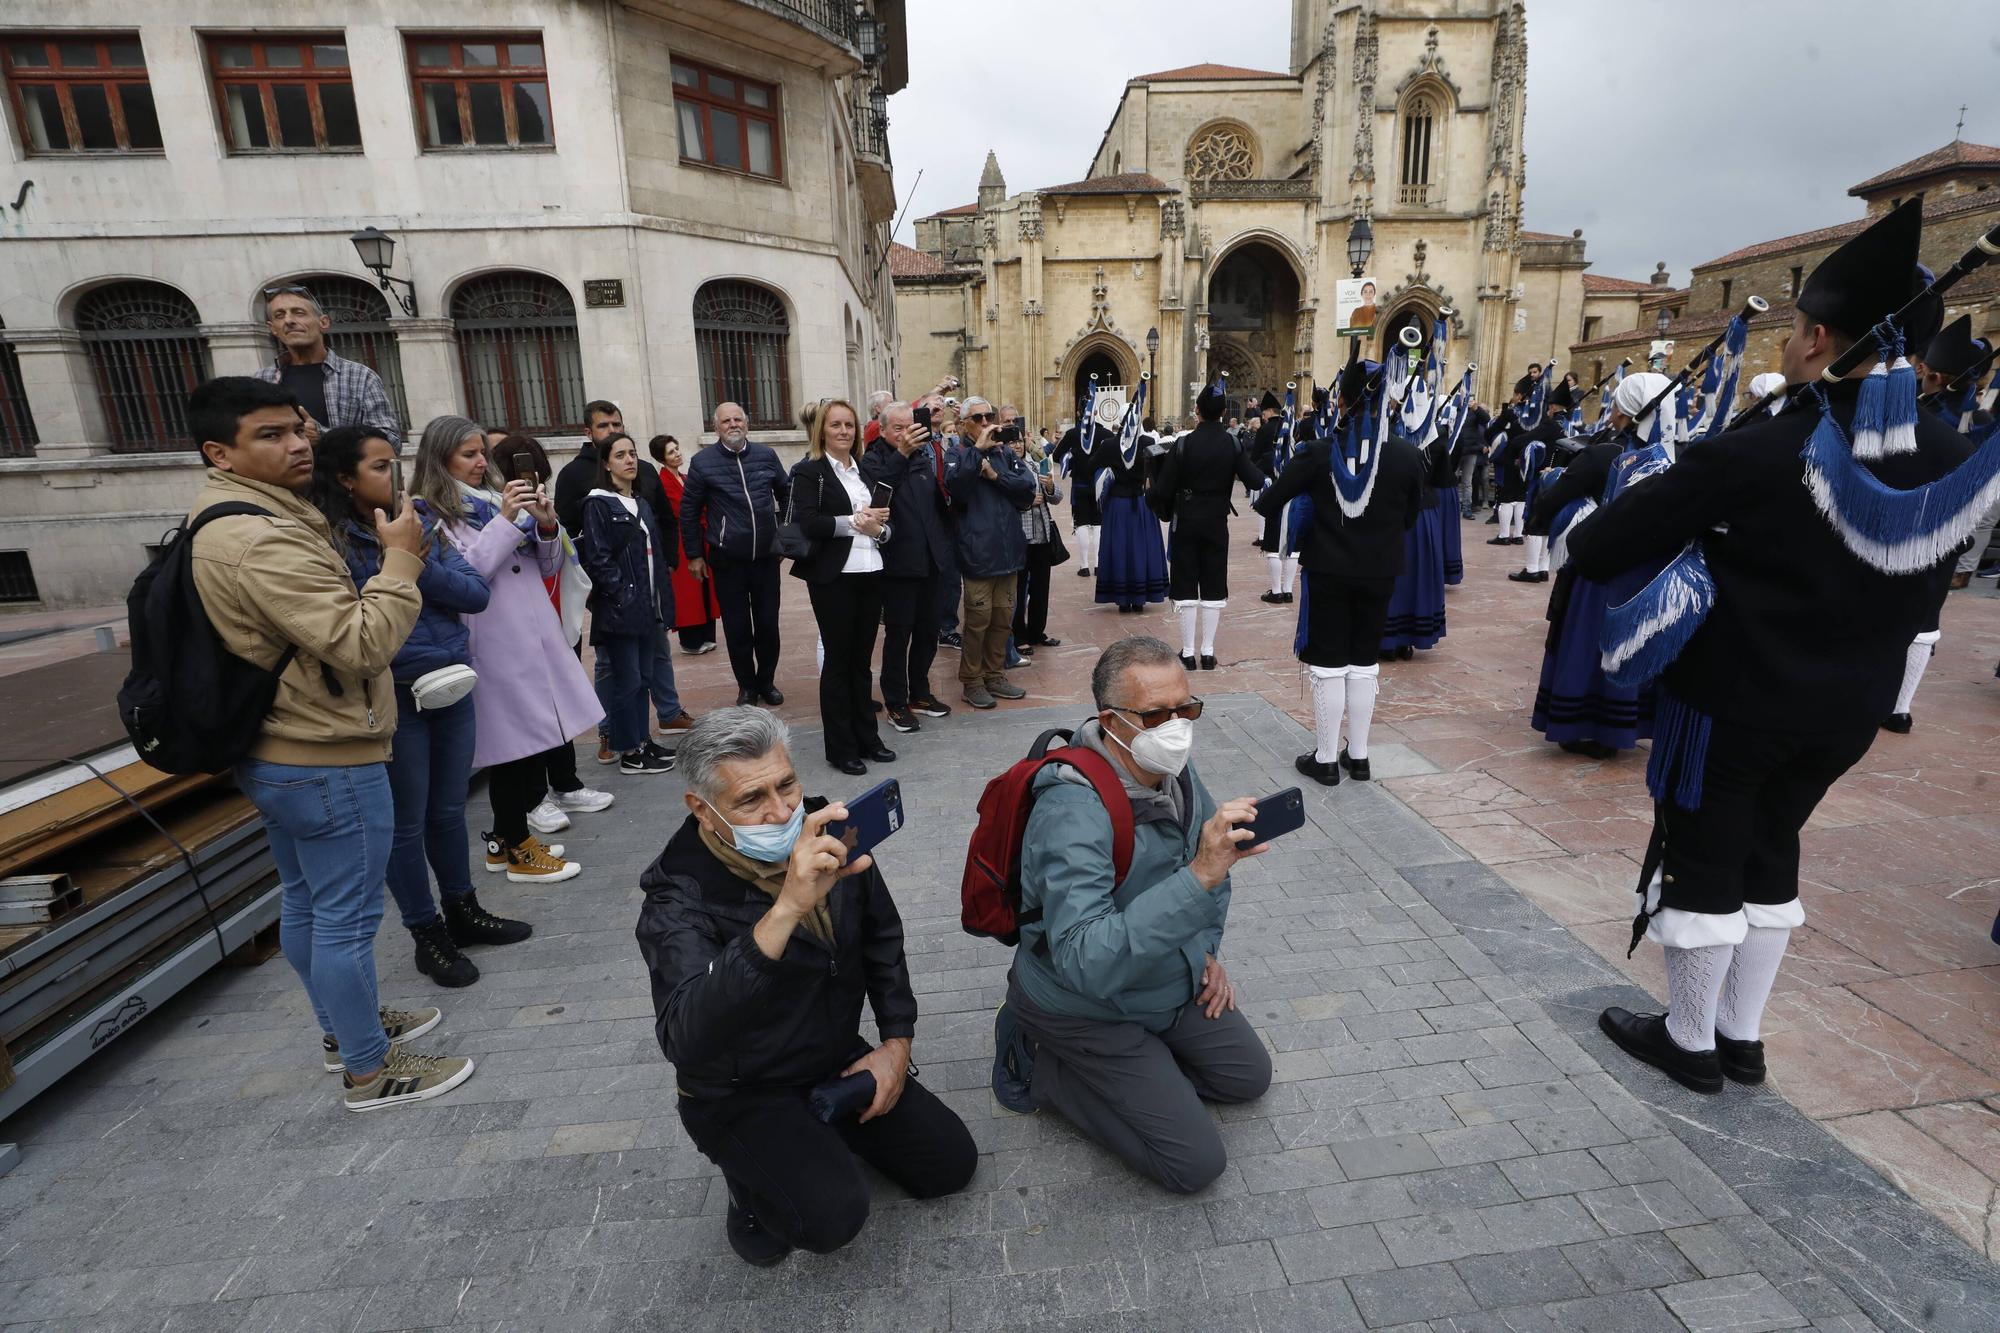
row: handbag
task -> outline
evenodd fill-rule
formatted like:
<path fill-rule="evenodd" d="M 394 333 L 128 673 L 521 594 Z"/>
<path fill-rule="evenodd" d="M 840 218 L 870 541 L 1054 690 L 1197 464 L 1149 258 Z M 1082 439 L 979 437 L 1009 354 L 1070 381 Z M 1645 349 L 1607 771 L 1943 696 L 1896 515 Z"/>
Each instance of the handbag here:
<path fill-rule="evenodd" d="M 1059 566 L 1071 559 L 1071 553 L 1063 541 L 1060 530 L 1051 512 L 1049 526 L 1049 536 L 1045 545 L 1049 551 L 1048 564 L 1050 568 Z"/>
<path fill-rule="evenodd" d="M 786 518 L 777 526 L 774 539 L 774 551 L 782 558 L 798 561 L 810 558 L 816 547 L 815 541 L 806 535 L 795 517 L 795 503 L 789 503 Z M 819 477 L 819 497 L 822 507 L 824 499 L 824 470 Z"/>

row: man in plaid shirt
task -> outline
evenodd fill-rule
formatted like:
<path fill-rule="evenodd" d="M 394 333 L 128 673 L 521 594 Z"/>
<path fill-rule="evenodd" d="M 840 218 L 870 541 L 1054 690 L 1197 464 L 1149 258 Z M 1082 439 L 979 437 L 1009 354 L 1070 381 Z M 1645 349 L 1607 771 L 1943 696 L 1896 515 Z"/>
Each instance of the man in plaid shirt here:
<path fill-rule="evenodd" d="M 324 339 L 331 322 L 309 291 L 301 287 L 270 288 L 267 292 L 267 325 L 282 347 L 276 362 L 255 372 L 259 379 L 281 385 L 293 393 L 308 414 L 307 435 L 316 442 L 322 430 L 346 426 L 368 426 L 380 430 L 392 443 L 402 444 L 401 425 L 377 373 L 365 365 L 339 357 L 331 351 Z"/>

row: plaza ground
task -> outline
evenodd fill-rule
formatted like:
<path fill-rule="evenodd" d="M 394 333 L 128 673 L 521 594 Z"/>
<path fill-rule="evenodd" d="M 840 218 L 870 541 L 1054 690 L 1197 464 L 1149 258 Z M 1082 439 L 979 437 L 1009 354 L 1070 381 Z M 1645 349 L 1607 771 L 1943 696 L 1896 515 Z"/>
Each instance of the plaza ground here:
<path fill-rule="evenodd" d="M 726 1250 L 721 1182 L 681 1132 L 636 945 L 637 876 L 681 818 L 680 779 L 626 777 L 584 761 L 585 776 L 620 800 L 561 836 L 585 874 L 560 886 L 479 885 L 488 907 L 535 922 L 532 941 L 474 955 L 486 975 L 470 990 L 441 991 L 417 975 L 392 914 L 378 948 L 385 1003 L 441 1005 L 445 1023 L 421 1047 L 476 1057 L 475 1079 L 436 1103 L 365 1117 L 342 1112 L 301 991 L 283 961 L 211 974 L 1 1128 L 23 1159 L 0 1183 L 0 1326 L 45 1329 L 898 1327 L 1612 1329 L 1990 1329 L 2000 1325 L 1995 1173 L 2000 1175 L 2000 951 L 1986 938 L 2000 895 L 2000 680 L 2000 605 L 1986 584 L 1953 596 L 1911 737 L 1886 736 L 1829 798 L 1805 836 L 1806 913 L 1769 1019 L 1772 1084 L 1702 1099 L 1627 1061 L 1595 1032 L 1595 1012 L 1658 985 L 1656 950 L 1622 959 L 1648 817 L 1639 755 L 1600 765 L 1559 754 L 1527 728 L 1547 588 L 1506 582 L 1512 551 L 1467 523 L 1467 583 L 1450 593 L 1450 635 L 1413 664 L 1385 664 L 1371 783 L 1308 789 L 1309 826 L 1241 870 L 1223 957 L 1275 1059 L 1277 1082 L 1257 1104 L 1217 1109 L 1232 1162 L 1215 1186 L 1186 1198 L 1144 1184 L 1053 1116 L 1003 1113 L 985 1086 L 1007 951 L 959 932 L 955 885 L 979 787 L 1045 727 L 1081 720 L 1096 649 L 1132 631 L 1176 636 L 1163 608 L 1138 618 L 1087 605 L 1088 582 L 1058 568 L 1051 631 L 1066 642 L 1013 676 L 1030 698 L 893 737 L 910 821 L 882 858 L 909 929 L 922 1079 L 967 1118 L 983 1156 L 967 1193 L 919 1204 L 883 1185 L 867 1230 L 843 1253 L 752 1271 Z M 1289 645 L 1296 607 L 1269 607 L 1241 519 L 1217 672 L 1201 674 L 1197 765 L 1218 796 L 1290 787 L 1309 714 Z M 819 761 L 806 600 L 787 582 L 785 707 L 809 790 L 845 789 Z M 81 649 L 108 613 L 0 647 L 0 671 Z M 724 653 L 678 660 L 683 696 L 697 713 L 734 699 Z M 932 681 L 956 704 L 948 653 Z"/>

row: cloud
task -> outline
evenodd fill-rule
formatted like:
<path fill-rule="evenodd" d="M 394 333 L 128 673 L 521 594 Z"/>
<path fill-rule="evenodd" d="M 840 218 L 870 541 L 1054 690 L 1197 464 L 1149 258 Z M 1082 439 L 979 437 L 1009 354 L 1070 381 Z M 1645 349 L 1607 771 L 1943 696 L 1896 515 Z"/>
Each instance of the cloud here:
<path fill-rule="evenodd" d="M 1527 227 L 1561 233 L 1583 227 L 1594 272 L 1643 279 L 1661 259 L 1680 283 L 1694 264 L 1751 243 L 1860 216 L 1848 186 L 1948 142 L 1963 102 L 1968 141 L 2000 143 L 2000 108 L 1988 94 L 2000 61 L 2000 3 L 1982 0 L 1901 0 L 1892 8 L 1861 0 L 1533 0 L 1528 6 Z M 1291 0 L 1004 0 L 927 0 L 909 6 L 911 83 L 891 99 L 891 141 L 899 190 L 911 201 L 897 239 L 910 240 L 910 218 L 972 201 L 988 148 L 996 152 L 1011 193 L 1084 177 L 1129 77 L 1204 61 L 1283 71 L 1289 64 Z"/>

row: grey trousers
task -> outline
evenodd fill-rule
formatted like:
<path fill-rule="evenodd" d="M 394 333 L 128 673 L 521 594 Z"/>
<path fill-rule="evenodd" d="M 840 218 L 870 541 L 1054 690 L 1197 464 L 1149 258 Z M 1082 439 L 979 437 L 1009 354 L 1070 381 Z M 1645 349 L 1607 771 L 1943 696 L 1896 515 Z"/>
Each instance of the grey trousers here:
<path fill-rule="evenodd" d="M 1974 534 L 1971 544 L 1961 555 L 1955 568 L 1956 573 L 1973 573 L 1983 563 L 1987 549 L 2000 516 L 2000 506 L 1987 514 Z"/>
<path fill-rule="evenodd" d="M 1263 1095 L 1272 1080 L 1271 1056 L 1240 1011 L 1227 1011 L 1211 1021 L 1194 1002 L 1184 1007 L 1168 1030 L 1157 1035 L 1134 1023 L 1108 1023 L 1054 1016 L 1038 1009 L 1010 982 L 1007 1001 L 1028 1036 L 1038 1043 L 1031 1091 L 1037 1103 L 1058 1113 L 1141 1174 L 1175 1192 L 1192 1193 L 1215 1181 L 1226 1165 L 1226 1153 L 1216 1125 L 1201 1101 L 1246 1102 Z"/>

